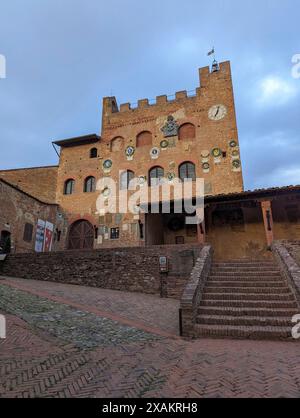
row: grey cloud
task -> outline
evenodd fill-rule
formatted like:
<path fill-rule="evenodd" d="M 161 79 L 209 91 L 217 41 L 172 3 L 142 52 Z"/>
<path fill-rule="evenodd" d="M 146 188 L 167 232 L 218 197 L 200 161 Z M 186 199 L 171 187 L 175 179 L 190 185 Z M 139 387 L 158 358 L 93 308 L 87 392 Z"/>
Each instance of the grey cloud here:
<path fill-rule="evenodd" d="M 214 44 L 219 61 L 231 59 L 246 189 L 252 188 L 300 182 L 298 166 L 300 124 L 299 119 L 299 96 L 287 102 L 284 106 L 272 108 L 257 106 L 250 97 L 258 81 L 271 74 L 275 74 L 284 79 L 290 78 L 292 54 L 299 53 L 298 19 L 300 8 L 299 0 L 256 0 L 252 1 L 220 0 L 209 3 L 197 0 L 154 0 L 150 2 L 134 0 L 112 0 L 108 2 L 96 0 L 13 0 L 2 0 L 0 20 L 0 53 L 7 57 L 7 80 L 0 80 L 0 168 L 50 164 L 58 162 L 50 143 L 53 139 L 99 131 L 101 118 L 101 98 L 114 93 L 119 102 L 136 101 L 140 98 L 153 98 L 160 94 L 173 93 L 177 90 L 195 88 L 198 84 L 197 68 L 209 64 L 206 53 Z"/>

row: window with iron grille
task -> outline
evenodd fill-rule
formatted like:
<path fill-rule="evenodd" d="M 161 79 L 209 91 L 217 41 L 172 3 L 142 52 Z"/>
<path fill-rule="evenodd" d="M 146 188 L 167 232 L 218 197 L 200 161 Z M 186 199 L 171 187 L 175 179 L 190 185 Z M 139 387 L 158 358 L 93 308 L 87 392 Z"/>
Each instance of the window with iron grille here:
<path fill-rule="evenodd" d="M 120 232 L 119 228 L 111 228 L 110 233 L 110 238 L 113 240 L 115 240 L 119 239 L 119 230 Z"/>
<path fill-rule="evenodd" d="M 98 156 L 98 152 L 97 148 L 92 148 L 90 151 L 90 158 L 97 158 Z"/>
<path fill-rule="evenodd" d="M 195 164 L 194 164 L 190 162 L 186 162 L 186 163 L 181 164 L 179 168 L 179 176 L 182 181 L 184 181 L 184 179 L 192 179 L 194 182 L 196 179 L 196 175 Z"/>
<path fill-rule="evenodd" d="M 120 188 L 121 190 L 125 190 L 129 188 L 130 180 L 131 182 L 132 178 L 133 180 L 135 175 L 133 171 L 128 170 L 121 173 L 120 180 Z"/>
<path fill-rule="evenodd" d="M 75 181 L 72 179 L 70 179 L 66 181 L 64 187 L 64 193 L 65 195 L 69 195 L 73 194 L 75 186 Z"/>
<path fill-rule="evenodd" d="M 95 182 L 95 177 L 89 176 L 91 177 L 89 177 L 85 179 L 84 188 L 84 192 L 86 193 L 90 193 L 95 191 L 96 181 Z"/>
<path fill-rule="evenodd" d="M 162 167 L 156 166 L 158 167 L 153 167 L 149 172 L 149 185 L 151 186 L 159 185 L 164 177 L 164 170 Z"/>

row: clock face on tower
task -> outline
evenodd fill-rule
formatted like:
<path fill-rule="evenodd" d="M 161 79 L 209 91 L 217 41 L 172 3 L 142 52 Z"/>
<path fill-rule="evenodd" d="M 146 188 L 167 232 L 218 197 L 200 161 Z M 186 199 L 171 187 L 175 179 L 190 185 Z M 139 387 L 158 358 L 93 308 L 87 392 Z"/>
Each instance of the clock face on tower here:
<path fill-rule="evenodd" d="M 209 119 L 216 121 L 223 119 L 227 114 L 227 109 L 224 105 L 220 104 L 219 105 L 215 105 L 210 108 L 208 113 Z"/>

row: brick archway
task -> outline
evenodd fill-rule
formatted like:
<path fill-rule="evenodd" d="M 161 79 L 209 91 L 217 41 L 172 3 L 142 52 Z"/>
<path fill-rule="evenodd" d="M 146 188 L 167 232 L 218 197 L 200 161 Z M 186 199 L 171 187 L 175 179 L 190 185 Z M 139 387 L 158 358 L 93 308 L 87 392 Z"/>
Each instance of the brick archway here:
<path fill-rule="evenodd" d="M 68 247 L 69 250 L 89 249 L 93 249 L 94 245 L 94 228 L 92 224 L 86 220 L 82 219 L 75 222 L 71 225 L 69 230 Z"/>

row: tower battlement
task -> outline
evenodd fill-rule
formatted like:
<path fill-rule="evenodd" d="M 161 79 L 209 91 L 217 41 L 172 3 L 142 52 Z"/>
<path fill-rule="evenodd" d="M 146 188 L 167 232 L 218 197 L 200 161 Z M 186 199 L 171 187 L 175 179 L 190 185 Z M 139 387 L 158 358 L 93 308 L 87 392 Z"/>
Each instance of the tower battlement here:
<path fill-rule="evenodd" d="M 156 96 L 156 99 L 152 99 L 144 98 L 139 100 L 135 105 L 128 102 L 118 105 L 116 97 L 103 97 L 103 118 L 112 115 L 117 116 L 118 113 L 123 114 L 128 112 L 135 113 L 140 110 L 144 111 L 145 109 L 150 108 L 154 110 L 155 106 L 159 107 L 187 100 L 192 100 L 196 97 L 200 98 L 206 89 L 225 80 L 231 80 L 231 73 L 230 62 L 226 61 L 221 63 L 218 71 L 213 72 L 208 65 L 199 69 L 199 77 L 200 85 L 191 93 L 186 90 L 178 91 L 173 96 L 163 95 Z"/>

